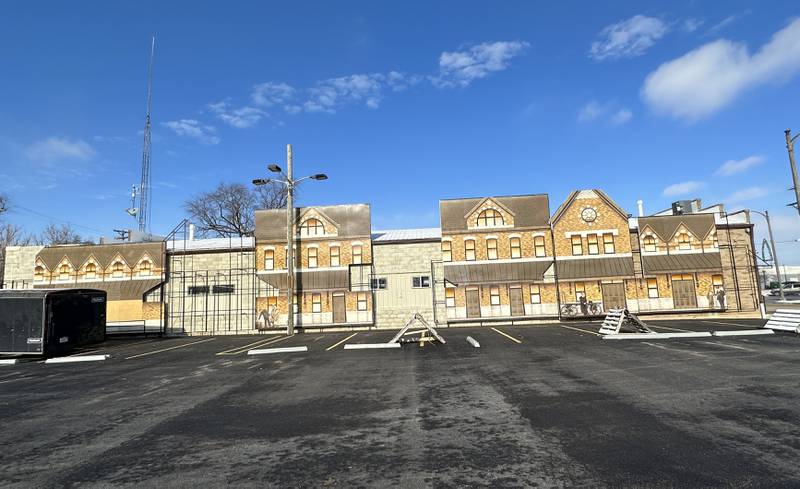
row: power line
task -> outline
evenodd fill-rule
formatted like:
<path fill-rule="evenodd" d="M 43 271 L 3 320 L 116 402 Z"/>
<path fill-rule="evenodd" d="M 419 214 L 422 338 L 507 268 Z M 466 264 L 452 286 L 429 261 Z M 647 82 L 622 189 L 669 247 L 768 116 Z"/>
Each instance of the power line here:
<path fill-rule="evenodd" d="M 17 209 L 22 210 L 41 217 L 52 220 L 61 222 L 73 226 L 99 233 L 103 233 L 106 232 L 98 229 L 83 225 L 70 221 L 46 214 L 16 204 L 11 207 L 7 210 L 13 212 L 17 210 Z"/>

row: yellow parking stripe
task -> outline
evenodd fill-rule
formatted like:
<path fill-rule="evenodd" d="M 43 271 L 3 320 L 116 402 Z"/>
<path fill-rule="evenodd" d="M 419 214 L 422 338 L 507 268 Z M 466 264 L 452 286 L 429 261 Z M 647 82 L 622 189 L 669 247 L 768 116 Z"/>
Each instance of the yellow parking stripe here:
<path fill-rule="evenodd" d="M 602 335 L 596 332 L 579 328 L 559 324 L 560 327 L 590 334 L 598 336 L 602 336 Z"/>
<path fill-rule="evenodd" d="M 326 347 L 326 351 L 329 351 L 335 348 L 350 339 L 357 335 L 358 333 L 356 332 L 327 348 Z"/>
<path fill-rule="evenodd" d="M 234 349 L 223 352 L 218 353 L 215 355 L 235 355 L 243 353 L 251 349 L 276 343 L 293 337 L 291 336 L 281 336 L 283 337 L 273 338 Z"/>
<path fill-rule="evenodd" d="M 516 342 L 516 343 L 521 345 L 522 341 L 507 334 L 493 327 L 491 327 L 492 330 L 504 336 L 512 341 Z"/>
<path fill-rule="evenodd" d="M 210 341 L 211 341 L 217 338 L 211 338 L 189 343 L 176 346 L 159 350 L 152 351 L 140 354 L 135 355 L 125 358 L 125 360 L 146 356 L 155 354 L 176 349 L 182 348 L 193 345 Z"/>
<path fill-rule="evenodd" d="M 276 338 L 274 337 L 267 337 L 246 345 L 236 347 L 217 353 L 217 355 L 231 354 L 232 353 L 234 354 L 239 352 L 239 350 L 245 350 L 252 347 L 268 342 Z"/>

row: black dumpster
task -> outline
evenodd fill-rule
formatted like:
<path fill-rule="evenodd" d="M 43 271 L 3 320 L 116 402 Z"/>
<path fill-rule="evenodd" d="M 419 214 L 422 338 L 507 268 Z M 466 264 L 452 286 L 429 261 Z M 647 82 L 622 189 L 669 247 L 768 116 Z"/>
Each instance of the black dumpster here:
<path fill-rule="evenodd" d="M 104 341 L 106 321 L 106 292 L 101 290 L 87 289 L 35 289 L 33 290 L 0 290 L 0 354 L 23 355 L 41 355 L 48 356 L 61 355 L 76 347 Z"/>

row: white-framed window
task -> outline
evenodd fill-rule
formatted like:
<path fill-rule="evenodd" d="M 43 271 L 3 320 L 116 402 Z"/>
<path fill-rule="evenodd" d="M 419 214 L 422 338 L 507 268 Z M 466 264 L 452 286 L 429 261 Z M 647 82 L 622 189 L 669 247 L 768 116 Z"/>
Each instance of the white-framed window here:
<path fill-rule="evenodd" d="M 446 307 L 451 308 L 456 306 L 455 293 L 455 288 L 446 288 L 445 291 Z"/>
<path fill-rule="evenodd" d="M 359 292 L 357 295 L 357 310 L 360 311 L 366 311 L 367 309 L 368 300 L 367 298 L 367 294 L 363 292 Z"/>
<path fill-rule="evenodd" d="M 97 267 L 95 263 L 91 262 L 85 266 L 84 273 L 84 277 L 87 279 L 92 279 L 96 278 L 97 272 Z"/>
<path fill-rule="evenodd" d="M 153 263 L 148 260 L 143 260 L 139 265 L 139 276 L 148 276 L 152 274 L 152 264 Z"/>
<path fill-rule="evenodd" d="M 487 258 L 490 260 L 494 260 L 498 259 L 497 240 L 496 238 L 486 238 L 487 254 Z"/>
<path fill-rule="evenodd" d="M 322 308 L 321 303 L 322 305 L 321 294 L 319 293 L 313 293 L 312 296 L 312 313 L 320 313 Z"/>
<path fill-rule="evenodd" d="M 499 287 L 497 286 L 491 286 L 490 289 L 490 305 L 495 306 L 499 306 L 500 304 L 500 294 Z"/>
<path fill-rule="evenodd" d="M 39 265 L 35 267 L 34 272 L 34 281 L 42 281 L 44 280 L 45 268 Z"/>
<path fill-rule="evenodd" d="M 340 246 L 331 246 L 329 251 L 330 255 L 330 267 L 340 267 Z"/>
<path fill-rule="evenodd" d="M 464 241 L 465 257 L 465 261 L 473 261 L 476 259 L 475 252 L 475 240 L 471 239 L 467 239 Z"/>
<path fill-rule="evenodd" d="M 579 302 L 581 298 L 582 297 L 586 298 L 586 294 L 585 285 L 583 282 L 576 282 L 574 287 L 575 289 L 575 300 Z"/>
<path fill-rule="evenodd" d="M 124 264 L 120 261 L 115 261 L 112 265 L 112 277 L 117 278 L 123 277 L 124 273 Z"/>
<path fill-rule="evenodd" d="M 501 213 L 494 209 L 486 209 L 480 212 L 477 218 L 477 222 L 476 223 L 478 227 L 491 227 L 500 226 L 504 225 L 504 220 Z"/>
<path fill-rule="evenodd" d="M 519 237 L 513 237 L 509 239 L 510 250 L 510 254 L 511 258 L 521 258 L 521 241 Z"/>
<path fill-rule="evenodd" d="M 412 279 L 412 288 L 430 288 L 430 276 L 413 276 Z"/>
<path fill-rule="evenodd" d="M 318 248 L 314 247 L 309 247 L 307 250 L 307 258 L 308 268 L 318 268 Z"/>
<path fill-rule="evenodd" d="M 274 250 L 270 249 L 266 249 L 268 250 L 265 250 L 264 265 L 264 269 L 267 270 L 273 270 L 274 268 Z"/>
<path fill-rule="evenodd" d="M 613 234 L 609 233 L 605 233 L 607 234 L 603 234 L 603 244 L 604 254 L 615 254 L 615 246 Z"/>
<path fill-rule="evenodd" d="M 545 240 L 544 236 L 535 236 L 534 239 L 535 257 L 545 257 L 546 255 Z"/>
<path fill-rule="evenodd" d="M 300 226 L 300 232 L 301 236 L 324 236 L 325 232 L 323 223 L 319 219 L 313 218 L 309 218 L 303 222 Z"/>
<path fill-rule="evenodd" d="M 540 286 L 537 284 L 530 284 L 530 300 L 531 304 L 541 304 L 541 295 Z"/>
<path fill-rule="evenodd" d="M 643 238 L 643 243 L 644 251 L 647 252 L 654 252 L 657 250 L 656 241 L 655 237 L 651 236 L 652 235 L 648 235 Z"/>
<path fill-rule="evenodd" d="M 383 277 L 373 277 L 371 280 L 371 289 L 374 290 L 383 290 L 387 289 L 387 278 Z"/>
<path fill-rule="evenodd" d="M 70 265 L 66 264 L 62 264 L 59 268 L 59 280 L 68 280 L 70 277 L 71 272 L 71 268 Z"/>
<path fill-rule="evenodd" d="M 589 255 L 595 255 L 599 254 L 598 236 L 595 234 L 591 234 L 587 236 L 587 249 Z M 574 235 L 573 238 L 574 240 Z"/>
<path fill-rule="evenodd" d="M 442 254 L 442 258 L 444 262 L 448 262 L 452 261 L 452 241 L 442 241 L 441 246 Z"/>
<path fill-rule="evenodd" d="M 353 264 L 361 264 L 362 262 L 362 245 L 358 244 L 354 244 L 352 247 L 352 252 Z"/>
<path fill-rule="evenodd" d="M 678 234 L 678 246 L 680 250 L 691 250 L 691 241 L 690 237 L 688 233 L 684 231 Z"/>
<path fill-rule="evenodd" d="M 648 297 L 652 299 L 659 298 L 658 283 L 656 278 L 646 278 L 648 293 Z"/>
<path fill-rule="evenodd" d="M 572 255 L 574 256 L 583 255 L 582 239 L 579 235 L 573 235 L 571 238 L 572 251 Z"/>

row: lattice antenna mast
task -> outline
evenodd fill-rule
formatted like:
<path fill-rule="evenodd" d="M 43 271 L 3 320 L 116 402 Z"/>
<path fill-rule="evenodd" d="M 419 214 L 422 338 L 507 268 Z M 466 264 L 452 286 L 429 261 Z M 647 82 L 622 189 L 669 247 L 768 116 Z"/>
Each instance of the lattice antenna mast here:
<path fill-rule="evenodd" d="M 139 230 L 145 232 L 148 230 L 150 190 L 151 137 L 151 115 L 152 93 L 152 74 L 155 38 L 153 36 L 151 46 L 151 53 L 148 67 L 147 86 L 147 109 L 143 137 L 142 167 L 141 180 L 139 191 L 139 199 L 138 218 Z"/>

